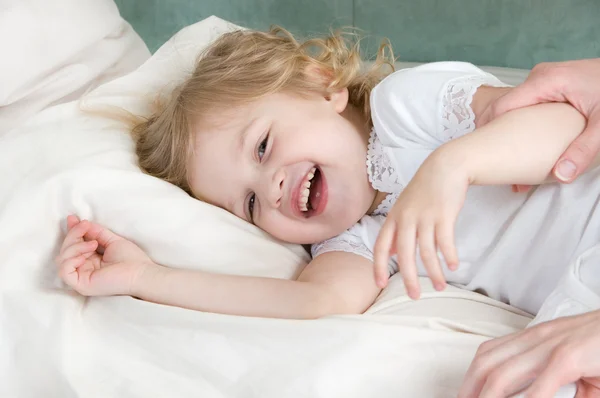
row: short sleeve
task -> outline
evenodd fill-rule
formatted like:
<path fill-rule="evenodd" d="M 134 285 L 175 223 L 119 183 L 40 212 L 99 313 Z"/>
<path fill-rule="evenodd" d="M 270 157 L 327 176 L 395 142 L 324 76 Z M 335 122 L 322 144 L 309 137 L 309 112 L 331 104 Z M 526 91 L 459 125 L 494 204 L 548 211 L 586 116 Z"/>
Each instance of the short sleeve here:
<path fill-rule="evenodd" d="M 471 108 L 471 103 L 477 88 L 483 85 L 498 87 L 507 86 L 494 76 L 468 63 L 458 62 L 436 62 L 398 71 L 387 77 L 372 90 L 371 101 L 373 125 L 378 137 L 384 146 L 411 149 L 434 149 L 446 142 L 474 130 L 475 126 L 474 122 L 475 116 Z"/>
<path fill-rule="evenodd" d="M 356 254 L 361 256 L 371 261 L 375 260 L 372 253 L 360 236 L 348 230 L 337 236 L 320 243 L 311 246 L 311 252 L 313 259 L 319 255 L 329 252 L 338 252 L 338 251 Z"/>
<path fill-rule="evenodd" d="M 360 221 L 344 232 L 337 236 L 320 243 L 312 245 L 311 252 L 313 258 L 325 253 L 339 251 L 351 253 L 359 255 L 373 262 L 373 254 L 372 249 L 374 241 L 382 224 L 386 219 L 383 217 L 376 217 L 364 216 Z"/>
<path fill-rule="evenodd" d="M 311 250 L 313 258 L 328 252 L 343 252 L 352 253 L 363 257 L 372 262 L 374 261 L 373 250 L 375 243 L 382 226 L 387 218 L 382 215 L 372 216 L 364 215 L 361 220 L 349 229 L 341 234 L 318 244 L 312 245 Z M 393 257 L 390 257 L 388 264 L 388 270 L 390 275 L 396 272 L 397 265 Z"/>

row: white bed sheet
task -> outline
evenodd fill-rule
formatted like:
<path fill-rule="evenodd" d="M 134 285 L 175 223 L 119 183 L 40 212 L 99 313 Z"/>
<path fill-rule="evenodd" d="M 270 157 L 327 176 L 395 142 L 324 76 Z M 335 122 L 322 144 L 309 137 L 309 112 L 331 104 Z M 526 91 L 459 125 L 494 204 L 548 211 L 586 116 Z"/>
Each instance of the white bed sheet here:
<path fill-rule="evenodd" d="M 451 288 L 440 294 L 426 284 L 424 298 L 416 303 L 406 298 L 399 278 L 394 278 L 367 315 L 330 317 L 313 321 L 293 321 L 225 316 L 162 306 L 124 297 L 86 299 L 64 289 L 57 279 L 52 259 L 64 234 L 64 217 L 71 212 L 94 219 L 141 244 L 159 263 L 224 272 L 291 277 L 308 258 L 298 247 L 281 245 L 226 213 L 194 201 L 174 187 L 144 175 L 136 168 L 130 139 L 117 124 L 81 113 L 78 102 L 68 102 L 80 93 L 114 76 L 127 74 L 149 56 L 147 49 L 127 24 L 119 18 L 112 1 L 55 0 L 51 6 L 43 0 L 7 2 L 10 11 L 22 19 L 0 17 L 1 29 L 22 39 L 22 45 L 8 48 L 27 68 L 14 68 L 0 78 L 0 187 L 0 397 L 274 397 L 454 397 L 475 350 L 483 340 L 522 329 L 531 319 L 525 314 L 480 295 Z M 214 17 L 187 29 L 134 73 L 100 88 L 94 97 L 110 104 L 143 111 L 141 87 L 165 85 L 164 77 L 190 60 L 189 54 L 180 59 L 173 56 L 205 43 L 229 25 Z M 30 32 L 30 26 L 18 22 L 24 18 L 49 25 L 42 36 Z M 24 51 L 31 40 L 48 50 L 43 58 L 35 51 Z M 71 10 L 69 15 L 52 14 L 54 8 Z M 62 52 L 66 42 L 72 51 Z"/>

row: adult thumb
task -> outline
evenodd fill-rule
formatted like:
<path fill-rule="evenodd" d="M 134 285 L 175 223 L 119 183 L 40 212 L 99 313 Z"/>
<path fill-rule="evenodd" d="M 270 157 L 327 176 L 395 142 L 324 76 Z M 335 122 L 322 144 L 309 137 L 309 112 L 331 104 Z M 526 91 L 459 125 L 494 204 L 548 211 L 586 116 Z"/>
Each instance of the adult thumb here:
<path fill-rule="evenodd" d="M 554 175 L 559 181 L 566 182 L 571 182 L 581 174 L 586 171 L 600 151 L 600 112 L 596 112 L 590 115 L 585 129 L 570 145 L 558 161 L 553 171 Z"/>

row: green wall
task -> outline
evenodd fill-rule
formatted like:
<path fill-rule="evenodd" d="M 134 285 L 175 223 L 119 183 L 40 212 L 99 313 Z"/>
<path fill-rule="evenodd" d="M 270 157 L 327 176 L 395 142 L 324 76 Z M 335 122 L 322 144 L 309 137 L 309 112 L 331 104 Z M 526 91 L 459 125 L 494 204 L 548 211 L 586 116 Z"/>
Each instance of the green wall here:
<path fill-rule="evenodd" d="M 116 0 L 122 14 L 142 36 L 152 52 L 181 28 L 211 15 L 215 15 L 243 26 L 258 29 L 266 29 L 272 24 L 279 24 L 297 34 L 307 35 L 325 32 L 331 27 L 354 25 L 370 36 L 367 48 L 372 50 L 381 37 L 388 37 L 392 42 L 396 56 L 405 61 L 463 60 L 482 65 L 489 65 L 528 68 L 539 62 L 581 58 L 600 57 L 600 0 L 204 0 Z"/>

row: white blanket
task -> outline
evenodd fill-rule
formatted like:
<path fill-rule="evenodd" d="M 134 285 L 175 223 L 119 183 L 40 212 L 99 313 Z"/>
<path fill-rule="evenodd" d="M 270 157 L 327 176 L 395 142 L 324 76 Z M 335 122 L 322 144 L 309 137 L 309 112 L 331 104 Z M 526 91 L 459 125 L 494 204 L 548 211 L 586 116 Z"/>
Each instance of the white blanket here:
<path fill-rule="evenodd" d="M 141 113 L 148 112 L 149 95 L 183 78 L 193 62 L 193 55 L 229 25 L 213 17 L 182 31 L 139 69 L 126 75 L 148 58 L 148 50 L 127 23 L 121 20 L 111 0 L 33 0 L 27 1 L 0 1 L 0 47 L 7 62 L 0 62 L 0 328 L 0 397 L 206 397 L 345 397 L 454 397 L 477 346 L 486 339 L 522 329 L 530 320 L 528 315 L 474 293 L 451 288 L 439 294 L 426 285 L 422 301 L 408 301 L 397 276 L 366 315 L 330 317 L 310 322 L 236 317 L 190 311 L 147 303 L 127 297 L 85 299 L 65 289 L 56 276 L 53 261 L 64 234 L 64 218 L 70 213 L 95 220 L 142 245 L 156 261 L 166 265 L 252 275 L 291 277 L 308 260 L 301 248 L 278 243 L 227 213 L 194 200 L 176 188 L 141 173 L 136 166 L 130 138 L 120 123 L 81 112 L 79 102 L 68 102 L 114 76 L 127 75 L 90 93 L 90 105 L 109 104 Z"/>

